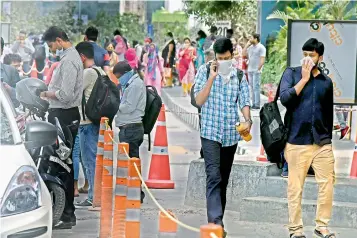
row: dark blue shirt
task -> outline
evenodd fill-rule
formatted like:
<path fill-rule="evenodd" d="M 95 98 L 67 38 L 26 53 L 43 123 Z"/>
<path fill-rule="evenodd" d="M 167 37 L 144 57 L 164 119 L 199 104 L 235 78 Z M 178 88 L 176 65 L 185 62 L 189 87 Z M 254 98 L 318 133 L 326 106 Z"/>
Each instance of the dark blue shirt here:
<path fill-rule="evenodd" d="M 108 53 L 105 49 L 101 47 L 95 42 L 89 42 L 93 45 L 94 55 L 94 59 L 95 65 L 100 67 L 103 68 L 105 67 L 103 66 L 109 66 L 110 64 L 110 58 Z"/>
<path fill-rule="evenodd" d="M 310 145 L 314 144 L 321 145 L 330 144 L 332 139 L 333 119 L 333 84 L 331 79 L 327 76 L 321 73 L 314 78 L 311 74 L 309 82 L 305 86 L 300 94 L 298 96 L 294 87 L 302 78 L 301 72 L 302 70 L 300 66 L 296 68 L 290 68 L 286 69 L 283 75 L 280 88 L 280 99 L 282 104 L 287 108 L 287 112 L 291 117 L 290 130 L 288 139 L 288 143 L 296 145 Z"/>

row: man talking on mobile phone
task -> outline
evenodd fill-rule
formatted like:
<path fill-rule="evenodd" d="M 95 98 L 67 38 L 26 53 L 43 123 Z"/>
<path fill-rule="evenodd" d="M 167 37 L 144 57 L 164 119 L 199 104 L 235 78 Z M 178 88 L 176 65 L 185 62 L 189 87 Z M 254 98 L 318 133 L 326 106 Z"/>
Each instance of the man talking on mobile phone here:
<path fill-rule="evenodd" d="M 311 165 L 315 173 L 316 181 L 319 187 L 317 204 L 315 236 L 323 238 L 335 238 L 335 234 L 331 233 L 327 228 L 332 214 L 333 190 L 335 178 L 334 164 L 335 162 L 332 147 L 333 111 L 333 84 L 331 79 L 319 70 L 318 65 L 323 59 L 324 49 L 324 45 L 315 38 L 311 38 L 302 47 L 303 58 L 301 61 L 302 67 L 286 69 L 281 79 L 280 92 L 280 98 L 281 102 L 287 109 L 287 113 L 290 113 L 289 134 L 287 144 L 285 148 L 284 155 L 287 161 L 289 170 L 288 181 L 288 192 L 287 196 L 288 200 L 289 222 L 288 229 L 289 227 L 290 238 L 307 238 L 303 233 L 302 211 L 301 206 L 304 181 Z"/>
<path fill-rule="evenodd" d="M 196 74 L 194 92 L 197 105 L 201 107 L 201 141 L 204 157 L 207 178 L 206 179 L 206 189 L 207 209 L 208 223 L 214 223 L 224 227 L 223 219 L 226 203 L 226 194 L 227 186 L 235 154 L 240 136 L 236 130 L 235 124 L 240 121 L 238 107 L 240 108 L 245 120 L 243 132 L 249 134 L 252 123 L 250 112 L 250 105 L 249 88 L 248 83 L 243 73 L 232 65 L 233 53 L 233 46 L 230 39 L 226 38 L 220 38 L 214 43 L 213 48 L 215 56 L 215 60 L 206 64 L 201 66 Z M 226 237 L 226 231 L 223 236 Z"/>

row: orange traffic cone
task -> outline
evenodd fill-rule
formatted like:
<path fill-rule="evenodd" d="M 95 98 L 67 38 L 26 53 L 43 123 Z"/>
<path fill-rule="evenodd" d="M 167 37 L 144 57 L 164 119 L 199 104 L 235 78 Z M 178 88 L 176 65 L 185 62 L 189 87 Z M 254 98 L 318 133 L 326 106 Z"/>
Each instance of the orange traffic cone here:
<path fill-rule="evenodd" d="M 149 173 L 149 177 L 146 183 L 149 188 L 164 189 L 173 189 L 175 185 L 173 181 L 171 180 L 169 158 L 168 147 L 167 132 L 166 128 L 165 107 L 163 103 L 157 122 L 155 138 L 152 156 Z"/>
<path fill-rule="evenodd" d="M 37 70 L 36 61 L 35 62 L 34 60 L 33 65 L 31 69 L 31 75 L 30 73 L 31 78 L 38 78 Z"/>
<path fill-rule="evenodd" d="M 356 135 L 356 139 L 353 157 L 352 162 L 351 168 L 350 177 L 355 178 L 357 178 L 357 132 Z"/>

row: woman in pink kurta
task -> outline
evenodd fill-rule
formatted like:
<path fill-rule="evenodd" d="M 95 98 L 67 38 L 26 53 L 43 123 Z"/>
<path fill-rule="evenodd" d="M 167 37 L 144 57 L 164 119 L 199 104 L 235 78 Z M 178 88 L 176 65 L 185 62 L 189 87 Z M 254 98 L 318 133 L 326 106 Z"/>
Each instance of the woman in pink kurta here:
<path fill-rule="evenodd" d="M 158 93 L 161 97 L 161 87 L 164 80 L 164 73 L 163 66 L 164 60 L 160 57 L 158 53 L 158 49 L 155 44 L 151 43 L 149 48 L 149 52 L 144 55 L 143 61 L 142 65 L 146 68 L 145 71 L 145 76 L 144 81 L 146 85 L 154 86 L 157 90 Z"/>
<path fill-rule="evenodd" d="M 191 42 L 189 38 L 185 38 L 184 41 L 184 47 L 180 50 L 179 55 L 179 75 L 180 81 L 182 85 L 184 96 L 187 96 L 190 92 L 194 80 L 195 74 L 194 61 L 197 57 L 196 50 L 195 48 L 191 46 Z"/>

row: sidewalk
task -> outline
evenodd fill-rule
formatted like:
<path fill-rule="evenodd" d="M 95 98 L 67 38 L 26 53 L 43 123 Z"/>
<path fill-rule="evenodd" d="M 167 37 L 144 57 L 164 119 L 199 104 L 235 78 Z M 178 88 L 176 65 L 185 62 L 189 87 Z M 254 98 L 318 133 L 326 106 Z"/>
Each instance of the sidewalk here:
<path fill-rule="evenodd" d="M 162 206 L 167 209 L 171 209 L 177 216 L 179 220 L 191 226 L 198 228 L 202 225 L 207 223 L 205 209 L 201 209 L 184 205 L 184 200 L 187 183 L 188 170 L 190 162 L 198 158 L 200 146 L 199 139 L 199 133 L 193 130 L 179 120 L 171 113 L 167 112 L 166 115 L 169 147 L 171 171 L 171 176 L 175 183 L 175 189 L 171 190 L 152 190 L 155 197 Z M 288 232 L 284 224 L 277 224 L 239 221 L 240 214 L 233 211 L 226 211 L 224 220 L 228 234 L 228 238 L 284 238 L 288 237 Z M 72 230 L 53 231 L 53 238 L 94 238 L 98 237 L 99 231 L 99 212 L 90 212 L 85 208 L 75 210 L 78 219 L 77 224 Z M 141 210 L 141 238 L 158 238 L 158 216 L 159 210 L 154 204 L 147 195 Z M 142 167 L 142 171 L 144 178 L 148 178 L 148 173 L 151 153 L 147 151 L 147 141 L 146 139 L 141 149 Z M 349 238 L 354 238 L 357 231 L 353 229 L 333 228 L 333 231 L 336 232 L 338 237 Z M 199 234 L 190 231 L 180 227 L 176 238 L 198 238 Z M 306 233 L 308 237 L 312 237 L 313 227 L 306 227 Z M 84 194 L 75 200 L 85 199 Z M 206 203 L 203 199 L 201 203 Z"/>
<path fill-rule="evenodd" d="M 199 130 L 197 109 L 191 105 L 190 96 L 183 97 L 181 87 L 174 87 L 172 88 L 166 88 L 162 90 L 162 97 L 168 109 L 172 111 L 177 116 L 188 125 L 195 130 Z M 260 140 L 260 127 L 259 110 L 252 110 L 251 112 L 253 123 L 251 132 L 252 136 L 252 140 L 250 142 L 240 141 L 238 147 L 236 159 L 243 160 L 248 160 L 255 161 L 260 152 L 261 141 Z M 336 174 L 341 177 L 349 176 L 354 148 L 354 142 L 347 140 L 339 140 L 338 135 L 333 134 L 333 145 L 336 162 Z M 261 106 L 268 102 L 268 98 L 261 94 Z M 285 114 L 286 109 L 279 103 L 279 108 L 282 115 Z"/>

